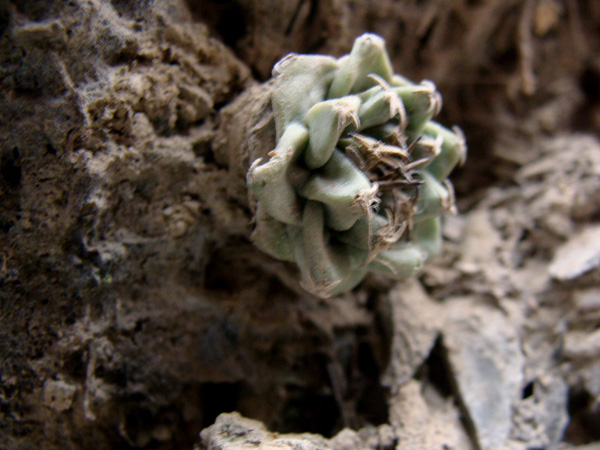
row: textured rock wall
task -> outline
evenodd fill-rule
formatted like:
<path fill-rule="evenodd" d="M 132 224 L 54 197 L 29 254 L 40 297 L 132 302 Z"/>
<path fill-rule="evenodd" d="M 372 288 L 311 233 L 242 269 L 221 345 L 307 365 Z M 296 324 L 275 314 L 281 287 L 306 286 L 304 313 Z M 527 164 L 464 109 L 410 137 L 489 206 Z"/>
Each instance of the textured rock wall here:
<path fill-rule="evenodd" d="M 61 2 L 2 3 L 9 16 L 0 47 L 2 100 L 0 108 L 2 143 L 2 269 L 2 339 L 2 448 L 14 448 L 27 443 L 38 448 L 144 446 L 154 442 L 189 442 L 192 437 L 184 431 L 191 423 L 198 430 L 202 424 L 202 383 L 240 380 L 239 366 L 228 352 L 238 331 L 225 306 L 201 296 L 210 246 L 230 233 L 243 233 L 249 221 L 242 206 L 231 207 L 224 169 L 216 165 L 210 153 L 210 122 L 217 106 L 230 100 L 250 81 L 249 72 L 220 42 L 210 37 L 204 25 L 186 20 L 188 10 L 176 2 Z"/>

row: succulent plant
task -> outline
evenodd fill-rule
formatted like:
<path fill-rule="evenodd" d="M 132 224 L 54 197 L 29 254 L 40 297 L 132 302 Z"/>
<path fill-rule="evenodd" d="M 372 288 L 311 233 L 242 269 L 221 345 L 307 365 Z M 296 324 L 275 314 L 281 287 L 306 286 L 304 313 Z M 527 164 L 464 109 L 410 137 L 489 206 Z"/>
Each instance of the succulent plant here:
<path fill-rule="evenodd" d="M 247 174 L 247 182 L 257 201 L 255 228 L 252 237 L 256 246 L 275 258 L 296 263 L 301 271 L 301 283 L 306 290 L 324 298 L 353 289 L 369 271 L 399 278 L 409 277 L 419 270 L 427 259 L 441 250 L 441 214 L 454 211 L 453 189 L 447 178 L 454 167 L 466 158 L 466 147 L 460 129 L 450 130 L 431 120 L 439 111 L 442 100 L 433 83 L 426 81 L 416 84 L 394 73 L 382 37 L 366 33 L 356 40 L 350 54 L 338 59 L 327 56 L 290 54 L 275 65 L 271 102 L 275 120 L 276 144 L 265 162 L 260 158 L 253 162 Z"/>

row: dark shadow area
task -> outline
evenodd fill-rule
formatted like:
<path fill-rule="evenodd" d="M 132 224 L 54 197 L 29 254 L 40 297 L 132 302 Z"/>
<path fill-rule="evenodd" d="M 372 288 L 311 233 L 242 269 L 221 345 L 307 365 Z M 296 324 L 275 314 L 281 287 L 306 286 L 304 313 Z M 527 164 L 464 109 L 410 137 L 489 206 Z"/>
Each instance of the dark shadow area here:
<path fill-rule="evenodd" d="M 203 415 L 202 422 L 202 428 L 206 428 L 214 423 L 217 416 L 223 413 L 235 411 L 237 409 L 240 395 L 240 383 L 205 383 L 201 386 L 202 410 Z"/>
<path fill-rule="evenodd" d="M 253 255 L 257 252 L 251 246 L 251 244 L 240 239 L 234 239 L 225 245 L 214 250 L 205 270 L 204 279 L 204 288 L 210 291 L 218 291 L 225 292 L 230 294 L 256 285 L 256 280 L 265 276 L 264 272 L 259 269 L 253 261 Z"/>
<path fill-rule="evenodd" d="M 578 86 L 583 96 L 583 101 L 579 108 L 575 111 L 570 125 L 575 130 L 585 132 L 598 133 L 600 130 L 600 123 L 598 119 L 600 110 L 600 63 L 589 62 L 584 68 L 579 75 L 578 82 Z"/>
<path fill-rule="evenodd" d="M 572 388 L 569 393 L 568 409 L 570 420 L 569 424 L 565 432 L 564 441 L 574 445 L 582 445 L 591 443 L 600 440 L 600 411 L 597 406 L 595 408 L 593 402 L 593 397 L 585 390 L 577 388 Z"/>
<path fill-rule="evenodd" d="M 265 257 L 242 239 L 234 239 L 217 248 L 213 248 L 201 284 L 203 290 L 220 298 L 234 298 L 244 324 L 242 328 L 253 336 L 249 341 L 245 335 L 240 337 L 240 342 L 244 342 L 239 356 L 256 362 L 249 370 L 264 370 L 263 365 L 269 366 L 269 370 L 256 379 L 249 380 L 242 390 L 237 384 L 217 383 L 204 384 L 202 390 L 202 404 L 203 426 L 210 426 L 220 413 L 237 410 L 245 416 L 263 421 L 270 430 L 282 433 L 296 433 L 309 432 L 331 437 L 345 427 L 359 429 L 368 425 L 375 426 L 388 423 L 388 389 L 380 383 L 381 376 L 390 360 L 389 324 L 385 327 L 385 318 L 373 298 L 364 305 L 364 314 L 370 318 L 370 326 L 348 324 L 335 329 L 331 336 L 323 324 L 338 321 L 327 315 L 334 314 L 334 309 L 301 297 L 284 285 L 277 275 L 260 266 Z M 324 316 L 318 322 L 309 310 L 318 308 Z M 241 293 L 252 289 L 256 296 L 254 301 Z"/>
<path fill-rule="evenodd" d="M 0 157 L 0 173 L 2 177 L 10 186 L 14 187 L 19 185 L 21 181 L 22 173 L 19 150 L 16 146 L 11 149 L 4 149 Z"/>
<path fill-rule="evenodd" d="M 358 347 L 357 364 L 358 371 L 364 379 L 364 384 L 358 393 L 357 404 L 357 415 L 364 421 L 363 426 L 368 424 L 377 426 L 389 422 L 389 412 L 387 400 L 389 390 L 380 383 L 380 368 L 376 361 L 372 346 L 366 342 L 361 342 Z"/>
<path fill-rule="evenodd" d="M 533 381 L 527 383 L 523 389 L 522 392 L 522 399 L 524 400 L 533 396 L 535 391 L 535 385 Z"/>
<path fill-rule="evenodd" d="M 460 397 L 457 394 L 458 388 L 455 380 L 452 376 L 452 370 L 449 364 L 447 354 L 443 343 L 443 339 L 440 335 L 436 341 L 427 359 L 417 372 L 416 378 L 421 380 L 425 387 L 430 386 L 434 388 L 436 392 L 446 399 L 452 399 L 461 412 L 460 420 L 464 429 L 465 429 L 473 444 L 473 448 L 477 448 L 477 443 L 475 427 L 464 404 L 460 401 Z"/>
<path fill-rule="evenodd" d="M 443 346 L 441 338 L 438 338 L 429 355 L 425 362 L 419 369 L 416 374 L 416 378 L 429 385 L 435 388 L 437 392 L 445 398 L 451 398 L 454 394 L 453 381 L 450 375 L 450 371 Z"/>
<path fill-rule="evenodd" d="M 235 48 L 240 40 L 247 34 L 247 18 L 249 14 L 240 2 L 233 0 L 217 1 L 219 0 L 187 0 L 190 10 L 199 21 L 207 25 L 211 33 L 217 36 L 228 46 Z"/>
<path fill-rule="evenodd" d="M 271 426 L 273 430 L 283 433 L 297 433 L 301 432 L 318 433 L 326 437 L 331 436 L 335 429 L 339 418 L 339 413 L 338 406 L 332 395 L 315 390 L 306 388 L 300 389 L 295 388 L 288 392 L 290 398 L 284 405 L 280 414 L 272 424 Z"/>

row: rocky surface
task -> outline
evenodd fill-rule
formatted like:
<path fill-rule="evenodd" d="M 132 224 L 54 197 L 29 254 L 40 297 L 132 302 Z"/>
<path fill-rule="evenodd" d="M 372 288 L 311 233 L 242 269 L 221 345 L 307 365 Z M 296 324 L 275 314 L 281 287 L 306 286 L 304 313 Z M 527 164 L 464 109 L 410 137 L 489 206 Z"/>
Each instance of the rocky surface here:
<path fill-rule="evenodd" d="M 276 448 L 521 449 L 589 449 L 597 447 L 600 397 L 598 222 L 600 215 L 600 119 L 599 8 L 596 2 L 550 0 L 410 2 L 400 9 L 394 1 L 277 2 L 235 1 L 22 0 L 0 2 L 0 437 L 0 448 L 255 448 L 260 444 Z M 446 100 L 443 122 L 462 125 L 470 145 L 469 163 L 454 177 L 461 214 L 445 220 L 446 249 L 417 279 L 400 285 L 372 276 L 350 294 L 323 302 L 300 289 L 294 269 L 257 252 L 250 244 L 251 216 L 244 180 L 245 161 L 237 159 L 245 126 L 264 117 L 233 123 L 232 108 L 251 92 L 260 92 L 274 61 L 290 51 L 342 54 L 365 29 L 385 36 L 397 69 L 413 79 L 432 78 Z"/>
<path fill-rule="evenodd" d="M 579 256 L 595 251 L 593 239 L 583 239 L 590 228 L 586 221 L 598 215 L 598 204 L 574 200 L 594 198 L 600 192 L 599 171 L 594 161 L 600 153 L 600 142 L 592 136 L 573 135 L 540 141 L 537 149 L 544 164 L 532 163 L 515 173 L 521 184 L 508 188 L 491 188 L 478 207 L 461 217 L 455 217 L 446 223 L 450 236 L 445 254 L 426 268 L 421 280 L 404 283 L 385 294 L 384 313 L 392 322 L 389 366 L 382 381 L 388 389 L 388 423 L 355 431 L 345 429 L 328 441 L 324 449 L 379 448 L 413 449 L 460 448 L 495 449 L 572 448 L 564 442 L 583 443 L 594 439 L 598 413 L 598 360 L 600 356 L 597 333 L 599 263 L 593 258 L 579 258 L 584 264 L 579 266 L 569 259 L 570 278 L 556 277 L 556 268 L 567 249 Z M 200 448 L 231 448 L 213 433 L 222 426 L 223 418 L 202 434 Z M 564 235 L 555 225 L 559 222 L 572 228 Z M 524 186 L 523 177 L 537 176 Z M 549 179 L 560 179 L 562 183 L 548 183 Z M 300 445 L 311 445 L 309 440 Z"/>

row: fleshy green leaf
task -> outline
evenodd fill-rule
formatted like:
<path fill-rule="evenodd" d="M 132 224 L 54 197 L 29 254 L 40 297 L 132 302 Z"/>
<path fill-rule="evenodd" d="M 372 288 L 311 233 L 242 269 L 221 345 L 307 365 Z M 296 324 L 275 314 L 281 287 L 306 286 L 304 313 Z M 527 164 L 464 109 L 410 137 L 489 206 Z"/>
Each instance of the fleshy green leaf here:
<path fill-rule="evenodd" d="M 431 121 L 424 127 L 423 133 L 430 136 L 441 136 L 442 140 L 441 151 L 432 161 L 428 166 L 427 171 L 439 180 L 446 179 L 457 164 L 462 164 L 466 158 L 466 146 L 463 134 L 459 128 L 455 127 L 454 132 L 442 126 L 435 122 Z"/>
<path fill-rule="evenodd" d="M 388 83 L 392 80 L 393 73 L 390 60 L 385 49 L 385 45 L 383 39 L 376 35 L 372 34 L 365 34 L 356 39 L 351 52 L 347 57 L 341 58 L 339 62 L 340 67 L 335 75 L 327 96 L 329 98 L 339 98 L 347 95 L 351 93 L 356 93 L 364 90 L 374 85 L 376 83 L 367 76 L 373 73 L 380 76 Z"/>
<path fill-rule="evenodd" d="M 331 57 L 315 55 L 303 55 L 291 54 L 276 64 L 273 70 L 273 75 L 275 79 L 272 98 L 272 103 L 276 126 L 277 138 L 279 140 L 289 123 L 296 121 L 301 122 L 308 111 L 316 104 L 326 98 L 327 90 L 338 65 L 337 61 Z"/>
<path fill-rule="evenodd" d="M 441 220 L 440 217 L 434 217 L 415 224 L 413 231 L 413 236 L 412 241 L 417 244 L 420 249 L 425 253 L 427 258 L 440 253 L 442 248 Z"/>
<path fill-rule="evenodd" d="M 422 268 L 426 257 L 422 250 L 416 245 L 408 243 L 399 245 L 394 248 L 380 252 L 376 258 L 368 265 L 369 270 L 383 275 L 392 276 L 396 278 L 409 278 Z"/>
<path fill-rule="evenodd" d="M 258 200 L 272 217 L 281 222 L 289 224 L 298 224 L 301 219 L 301 203 L 288 176 L 290 170 L 306 146 L 308 139 L 308 130 L 302 124 L 292 123 L 287 127 L 276 148 L 271 152 L 269 161 L 264 164 L 260 165 L 260 160 L 255 161 L 250 168 L 246 178 L 249 188 L 253 190 Z M 299 170 L 296 166 L 293 170 Z"/>
<path fill-rule="evenodd" d="M 352 207 L 359 193 L 371 189 L 371 185 L 367 177 L 339 150 L 335 150 L 330 159 L 319 171 L 315 171 L 303 188 L 300 190 L 300 194 L 308 199 L 318 201 L 325 205 L 327 227 L 336 230 L 347 230 L 354 224 L 360 215 L 359 211 Z"/>
<path fill-rule="evenodd" d="M 278 259 L 295 262 L 300 269 L 302 284 L 307 290 L 324 298 L 353 289 L 369 271 L 401 279 L 415 275 L 427 258 L 441 251 L 442 244 L 440 215 L 454 211 L 454 196 L 452 186 L 446 178 L 454 167 L 465 158 L 466 148 L 460 130 L 451 131 L 432 121 L 441 106 L 441 98 L 432 82 L 426 81 L 416 84 L 393 72 L 382 38 L 372 34 L 365 34 L 356 40 L 350 54 L 339 59 L 314 55 L 289 55 L 275 66 L 272 99 L 277 143 L 266 162 L 256 160 L 247 173 L 248 186 L 254 193 L 258 202 L 252 239 L 258 248 Z"/>
<path fill-rule="evenodd" d="M 358 114 L 360 121 L 360 130 L 387 123 L 398 116 L 405 117 L 404 106 L 394 90 L 382 90 L 376 93 L 361 104 Z"/>
<path fill-rule="evenodd" d="M 335 237 L 341 242 L 352 246 L 364 251 L 368 251 L 371 249 L 373 238 L 379 230 L 386 226 L 387 220 L 379 214 L 373 213 L 370 218 L 365 216 L 359 218 L 351 228 L 346 231 L 335 233 Z"/>
<path fill-rule="evenodd" d="M 326 296 L 348 275 L 350 270 L 346 261 L 338 255 L 330 248 L 324 222 L 324 210 L 321 204 L 310 200 L 305 206 L 302 223 L 302 242 L 305 268 L 302 272 L 304 284 L 312 291 Z"/>
<path fill-rule="evenodd" d="M 256 227 L 251 236 L 252 242 L 262 251 L 272 256 L 277 259 L 294 262 L 294 258 L 292 246 L 289 240 L 286 225 L 274 219 L 264 210 L 263 206 L 259 202 L 255 217 Z"/>
<path fill-rule="evenodd" d="M 345 98 L 320 102 L 311 108 L 305 116 L 304 121 L 308 128 L 310 137 L 308 146 L 305 153 L 305 163 L 309 169 L 315 169 L 323 166 L 330 158 L 335 149 L 336 145 L 347 126 L 351 126 L 357 130 L 359 126 L 359 120 L 357 114 L 360 103 L 359 97 L 353 96 L 346 96 Z"/>
<path fill-rule="evenodd" d="M 392 88 L 401 99 L 404 105 L 408 121 L 406 127 L 406 131 L 411 140 L 416 139 L 420 134 L 428 121 L 438 113 L 441 103 L 440 96 L 432 82 L 424 82 L 419 85 L 407 85 Z"/>
<path fill-rule="evenodd" d="M 416 212 L 413 218 L 414 222 L 418 222 L 450 212 L 452 206 L 453 206 L 451 194 L 445 186 L 427 172 L 421 172 L 421 176 L 424 182 L 419 188 L 419 195 L 417 203 Z"/>

